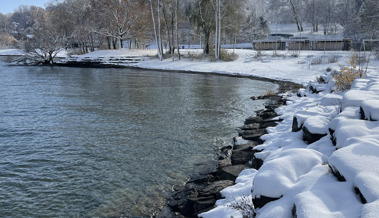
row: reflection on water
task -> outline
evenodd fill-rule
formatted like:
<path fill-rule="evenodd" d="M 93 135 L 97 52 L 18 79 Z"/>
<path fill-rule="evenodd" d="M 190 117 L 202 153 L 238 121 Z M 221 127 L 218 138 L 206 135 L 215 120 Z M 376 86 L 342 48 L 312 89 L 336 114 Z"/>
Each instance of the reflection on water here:
<path fill-rule="evenodd" d="M 262 107 L 263 101 L 249 101 L 249 97 L 262 94 L 277 87 L 273 84 L 254 80 L 218 76 L 141 71 L 125 69 L 86 69 L 43 67 L 11 67 L 0 64 L 0 154 L 0 214 L 5 217 L 32 216 L 116 216 L 120 214 L 133 215 L 145 215 L 158 206 L 164 204 L 164 200 L 173 185 L 184 183 L 189 177 L 198 174 L 202 169 L 197 166 L 198 162 L 216 162 L 215 152 L 219 147 L 228 145 L 235 134 L 235 128 L 243 123 L 243 119 Z"/>

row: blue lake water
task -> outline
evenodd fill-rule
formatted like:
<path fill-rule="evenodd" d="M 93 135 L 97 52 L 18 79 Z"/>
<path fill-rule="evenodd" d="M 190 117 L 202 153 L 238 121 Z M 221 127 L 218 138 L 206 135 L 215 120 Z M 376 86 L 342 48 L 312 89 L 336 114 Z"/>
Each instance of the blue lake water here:
<path fill-rule="evenodd" d="M 100 69 L 8 66 L 0 62 L 0 217 L 60 217 L 119 216 L 120 214 L 138 216 L 151 214 L 160 206 L 165 204 L 165 200 L 172 186 L 182 184 L 190 178 L 202 172 L 203 166 L 216 161 L 216 153 L 219 148 L 231 144 L 233 137 L 237 135 L 235 128 L 241 126 L 245 118 L 254 114 L 255 110 L 262 109 L 264 101 L 251 101 L 249 97 L 263 94 L 267 91 L 276 89 L 277 85 L 271 83 L 247 79 L 210 75 L 161 72 L 125 69 Z"/>

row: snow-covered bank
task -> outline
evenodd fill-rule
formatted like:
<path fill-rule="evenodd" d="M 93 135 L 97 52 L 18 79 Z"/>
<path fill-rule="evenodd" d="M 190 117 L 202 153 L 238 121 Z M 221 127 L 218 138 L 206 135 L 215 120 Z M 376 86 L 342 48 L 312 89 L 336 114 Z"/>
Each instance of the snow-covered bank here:
<path fill-rule="evenodd" d="M 256 157 L 265 161 L 259 170 L 243 171 L 236 180 L 237 184 L 222 191 L 225 199 L 219 200 L 215 209 L 202 214 L 202 217 L 242 217 L 243 211 L 236 209 L 245 204 L 256 206 L 257 217 L 291 217 L 295 215 L 299 217 L 376 217 L 379 211 L 379 189 L 377 185 L 379 181 L 379 171 L 377 167 L 379 163 L 379 101 L 379 73 L 371 70 L 367 77 L 356 80 L 350 90 L 344 93 L 331 93 L 333 83 L 323 84 L 311 82 L 306 90 L 300 90 L 298 96 L 287 96 L 287 105 L 281 107 L 276 110 L 283 121 L 278 126 L 267 128 L 269 134 L 263 136 L 264 143 L 254 148 Z M 327 81 L 331 80 L 331 75 L 322 77 Z M 242 178 L 249 178 L 248 183 Z"/>
<path fill-rule="evenodd" d="M 312 51 L 291 52 L 285 51 L 278 52 L 270 51 L 263 51 L 257 54 L 257 52 L 253 50 L 236 49 L 235 51 L 239 57 L 236 61 L 230 62 L 213 62 L 202 60 L 199 61 L 191 59 L 185 58 L 179 61 L 174 61 L 167 59 L 162 62 L 154 59 L 139 63 L 138 66 L 142 68 L 156 69 L 179 70 L 198 72 L 210 72 L 222 74 L 249 76 L 253 76 L 266 78 L 293 82 L 305 85 L 310 81 L 321 75 L 328 66 L 335 67 L 339 67 L 334 63 L 327 63 L 327 60 L 330 55 L 329 53 L 324 54 L 324 52 Z M 341 59 L 345 59 L 349 52 L 344 52 L 333 52 L 332 54 Z M 316 59 L 323 59 L 324 64 L 313 64 Z M 190 52 L 201 52 L 201 50 L 194 50 Z M 234 52 L 231 48 L 228 52 Z M 185 50 L 181 53 L 185 54 Z"/>
<path fill-rule="evenodd" d="M 316 51 L 266 51 L 258 52 L 254 50 L 242 49 L 228 49 L 229 52 L 234 52 L 238 55 L 238 59 L 231 62 L 215 61 L 213 62 L 206 59 L 198 58 L 203 51 L 200 49 L 181 49 L 182 59 L 173 61 L 170 57 L 161 62 L 153 56 L 157 54 L 156 50 L 101 50 L 82 55 L 73 56 L 78 59 L 91 59 L 95 60 L 100 58 L 135 57 L 144 57 L 144 61 L 132 65 L 138 67 L 148 69 L 170 70 L 196 72 L 209 72 L 222 74 L 259 77 L 294 82 L 299 84 L 306 85 L 309 81 L 313 81 L 318 76 L 322 75 L 325 69 L 329 67 L 337 69 L 338 67 L 337 62 L 344 63 L 351 52 L 337 51 L 330 52 Z"/>

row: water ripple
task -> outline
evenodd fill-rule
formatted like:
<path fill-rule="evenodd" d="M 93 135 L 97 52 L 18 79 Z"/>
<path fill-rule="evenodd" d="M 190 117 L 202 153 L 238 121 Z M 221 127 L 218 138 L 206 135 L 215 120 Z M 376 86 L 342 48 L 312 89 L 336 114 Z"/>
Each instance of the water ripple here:
<path fill-rule="evenodd" d="M 262 94 L 268 89 L 277 88 L 273 84 L 251 80 L 216 76 L 127 70 L 123 69 L 89 69 L 34 67 L 9 67 L 0 64 L 0 138 L 0 217 L 78 217 L 137 216 L 152 214 L 152 210 L 165 203 L 165 198 L 173 185 L 183 183 L 191 176 L 195 176 L 201 173 L 208 167 L 208 163 L 216 161 L 215 152 L 218 148 L 230 144 L 236 128 L 242 123 L 244 118 L 252 114 L 252 110 L 261 107 L 263 103 L 249 101 L 250 96 Z"/>

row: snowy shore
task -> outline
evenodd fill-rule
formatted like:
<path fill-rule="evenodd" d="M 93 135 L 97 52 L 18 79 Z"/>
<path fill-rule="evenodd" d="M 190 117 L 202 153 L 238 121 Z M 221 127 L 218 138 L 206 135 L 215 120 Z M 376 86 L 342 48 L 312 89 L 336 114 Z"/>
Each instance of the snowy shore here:
<path fill-rule="evenodd" d="M 332 53 L 312 52 L 301 54 L 297 57 L 275 57 L 269 56 L 257 61 L 250 52 L 241 50 L 239 59 L 233 63 L 217 62 L 191 63 L 147 61 L 138 66 L 147 68 L 175 70 L 180 69 L 195 71 L 205 71 L 237 75 L 251 75 L 294 82 L 302 84 L 308 84 L 307 89 L 299 90 L 298 95 L 284 95 L 288 104 L 276 110 L 282 122 L 277 126 L 267 128 L 268 133 L 262 137 L 264 143 L 254 148 L 256 158 L 263 160 L 263 165 L 258 169 L 245 169 L 236 180 L 236 184 L 221 191 L 224 199 L 217 201 L 215 209 L 199 215 L 203 217 L 241 217 L 249 213 L 249 209 L 254 204 L 257 217 L 340 217 L 375 217 L 379 212 L 379 190 L 376 185 L 379 181 L 379 171 L 376 166 L 379 162 L 379 85 L 378 61 L 371 59 L 368 70 L 368 76 L 355 81 L 351 89 L 345 92 L 337 92 L 330 72 L 325 72 L 328 67 L 338 70 L 341 65 L 346 65 L 349 52 Z M 311 64 L 319 57 L 326 59 L 332 55 L 338 57 L 338 63 L 327 63 Z M 324 83 L 315 82 L 317 76 L 323 79 Z"/>
<path fill-rule="evenodd" d="M 338 70 L 341 65 L 346 65 L 350 52 L 316 52 L 284 53 L 274 54 L 270 50 L 261 55 L 251 50 L 235 50 L 239 57 L 235 62 L 211 62 L 203 60 L 194 60 L 188 57 L 178 61 L 166 60 L 161 62 L 152 57 L 134 65 L 139 68 L 196 72 L 205 72 L 231 75 L 250 76 L 289 81 L 307 86 L 307 88 L 298 91 L 297 95 L 283 93 L 288 105 L 275 109 L 281 121 L 277 126 L 267 128 L 268 134 L 262 136 L 263 144 L 254 147 L 254 157 L 263 161 L 263 165 L 258 169 L 243 170 L 236 180 L 236 184 L 221 191 L 224 199 L 218 200 L 214 209 L 200 215 L 204 217 L 241 217 L 248 214 L 254 204 L 257 217 L 329 217 L 376 217 L 379 212 L 379 190 L 377 186 L 379 179 L 379 170 L 376 166 L 379 162 L 379 60 L 370 59 L 367 77 L 356 80 L 351 89 L 344 92 L 335 91 L 335 86 L 330 72 L 326 72 L 327 68 Z M 98 51 L 84 56 L 92 57 L 105 56 L 107 52 Z M 317 77 L 322 79 L 322 83 L 316 82 Z M 134 56 L 142 56 L 138 50 Z M 119 53 L 124 55 L 127 51 Z M 337 62 L 331 60 L 337 58 Z"/>

